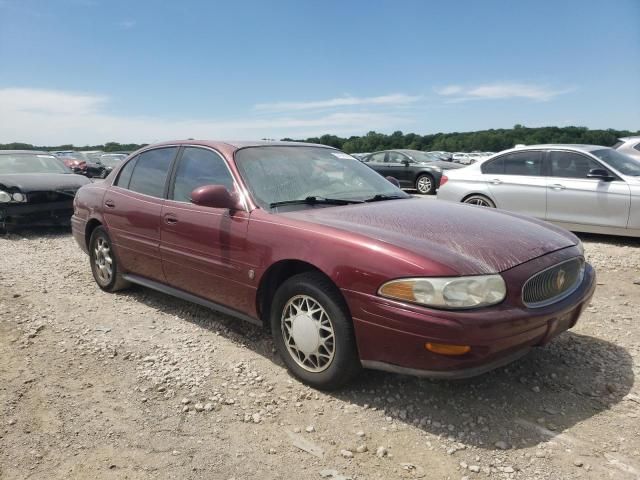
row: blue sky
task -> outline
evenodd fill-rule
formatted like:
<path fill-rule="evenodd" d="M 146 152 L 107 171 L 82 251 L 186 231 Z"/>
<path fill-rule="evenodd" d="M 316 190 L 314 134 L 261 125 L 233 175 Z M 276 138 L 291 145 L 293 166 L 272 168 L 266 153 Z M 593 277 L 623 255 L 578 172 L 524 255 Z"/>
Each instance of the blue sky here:
<path fill-rule="evenodd" d="M 567 125 L 638 130 L 640 126 L 640 0 L 524 1 L 372 1 L 297 0 L 242 1 L 0 0 L 0 142 L 21 141 L 43 144 L 70 142 L 78 145 L 108 141 L 145 142 L 175 138 L 301 138 L 320 134 L 357 135 L 370 131 L 431 133 L 510 127 L 519 122 L 528 126 Z"/>

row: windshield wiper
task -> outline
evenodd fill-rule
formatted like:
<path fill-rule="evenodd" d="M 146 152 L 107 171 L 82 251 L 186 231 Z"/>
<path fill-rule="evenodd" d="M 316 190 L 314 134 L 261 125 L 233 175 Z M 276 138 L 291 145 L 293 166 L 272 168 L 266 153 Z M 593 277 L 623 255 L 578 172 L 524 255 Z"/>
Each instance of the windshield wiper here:
<path fill-rule="evenodd" d="M 278 206 L 286 205 L 305 204 L 313 205 L 315 204 L 338 205 L 346 205 L 351 204 L 362 203 L 362 200 L 351 200 L 343 199 L 329 198 L 318 196 L 309 196 L 303 199 L 288 200 L 284 201 L 274 202 L 269 205 L 271 209 Z"/>
<path fill-rule="evenodd" d="M 404 199 L 409 197 L 399 195 L 377 194 L 372 197 L 365 200 L 363 201 L 366 202 L 372 202 L 389 200 L 400 199 Z"/>

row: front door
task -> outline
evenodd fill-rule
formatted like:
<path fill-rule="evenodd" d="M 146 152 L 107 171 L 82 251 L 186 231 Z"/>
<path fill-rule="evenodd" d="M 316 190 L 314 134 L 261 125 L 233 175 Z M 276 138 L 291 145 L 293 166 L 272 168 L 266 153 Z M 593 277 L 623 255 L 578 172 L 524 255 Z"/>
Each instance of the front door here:
<path fill-rule="evenodd" d="M 546 219 L 551 222 L 558 222 L 579 225 L 592 225 L 622 228 L 626 228 L 629 216 L 630 202 L 630 190 L 628 185 L 614 174 L 615 180 L 609 181 L 586 177 L 591 169 L 608 169 L 600 163 L 586 155 L 575 152 L 565 151 L 549 151 L 547 155 L 549 171 L 547 194 L 547 214 Z"/>
<path fill-rule="evenodd" d="M 243 210 L 233 211 L 196 205 L 190 202 L 191 193 L 195 188 L 205 185 L 223 185 L 232 192 L 235 188 L 235 183 L 224 159 L 216 151 L 199 147 L 186 147 L 178 161 L 168 194 L 168 198 L 162 209 L 161 248 L 164 272 L 169 285 L 246 313 L 252 311 L 255 294 L 249 286 L 249 265 L 242 262 L 246 255 L 246 235 L 250 213 Z"/>
<path fill-rule="evenodd" d="M 408 157 L 398 152 L 390 151 L 387 154 L 386 164 L 387 166 L 387 175 L 394 177 L 399 181 L 402 187 L 407 188 L 414 188 L 414 176 L 413 172 L 414 170 L 411 166 L 414 161 Z"/>
<path fill-rule="evenodd" d="M 104 217 L 121 266 L 126 271 L 157 281 L 165 282 L 159 250 L 161 213 L 164 202 L 168 173 L 177 152 L 177 146 L 146 151 L 127 162 L 119 174 L 113 186 L 108 189 L 104 196 Z"/>

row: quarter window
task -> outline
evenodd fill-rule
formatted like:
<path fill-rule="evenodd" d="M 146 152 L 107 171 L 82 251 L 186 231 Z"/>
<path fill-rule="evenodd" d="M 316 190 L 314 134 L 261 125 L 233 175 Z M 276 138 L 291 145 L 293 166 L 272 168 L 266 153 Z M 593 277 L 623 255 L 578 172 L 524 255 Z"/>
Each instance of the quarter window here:
<path fill-rule="evenodd" d="M 573 178 L 586 178 L 590 170 L 595 168 L 604 169 L 601 165 L 585 156 L 574 152 L 556 151 L 551 151 L 549 154 L 550 174 L 554 177 Z"/>
<path fill-rule="evenodd" d="M 117 179 L 115 185 L 128 190 L 130 181 L 135 164 L 138 157 L 136 157 L 127 162 L 127 163 L 120 171 Z"/>
<path fill-rule="evenodd" d="M 635 145 L 634 148 L 635 150 L 640 151 L 640 143 L 639 143 Z"/>
<path fill-rule="evenodd" d="M 160 198 L 164 197 L 165 186 L 168 172 L 177 150 L 177 147 L 152 149 L 139 155 L 129 183 L 129 189 L 139 193 Z"/>
<path fill-rule="evenodd" d="M 234 182 L 225 162 L 218 154 L 206 149 L 191 147 L 186 147 L 182 155 L 177 168 L 173 190 L 171 198 L 176 201 L 187 202 L 191 202 L 191 194 L 193 190 L 201 186 L 208 185 L 222 185 L 231 191 L 234 189 Z"/>

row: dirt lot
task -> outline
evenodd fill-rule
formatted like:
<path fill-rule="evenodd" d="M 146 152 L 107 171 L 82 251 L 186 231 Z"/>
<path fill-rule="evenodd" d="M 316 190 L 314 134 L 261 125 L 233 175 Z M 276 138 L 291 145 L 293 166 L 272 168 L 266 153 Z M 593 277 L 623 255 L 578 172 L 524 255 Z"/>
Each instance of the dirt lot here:
<path fill-rule="evenodd" d="M 259 329 L 140 287 L 113 296 L 100 291 L 92 280 L 87 259 L 66 231 L 32 231 L 0 237 L 0 479 L 130 478 L 285 479 L 313 478 L 394 479 L 420 478 L 439 479 L 512 478 L 516 479 L 637 478 L 640 473 L 640 391 L 633 380 L 640 372 L 640 240 L 584 236 L 587 255 L 598 271 L 597 295 L 576 328 L 513 365 L 472 380 L 457 382 L 435 381 L 367 371 L 354 386 L 332 395 L 314 391 L 291 379 L 274 353 L 271 340 Z"/>

